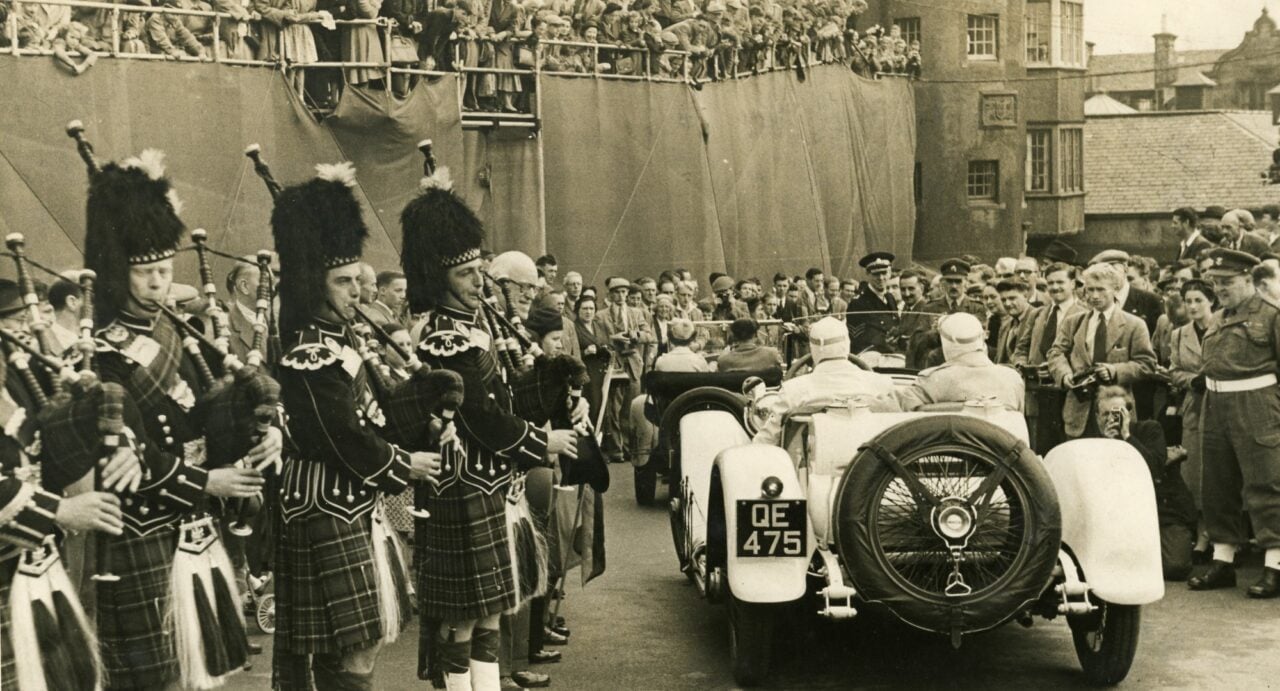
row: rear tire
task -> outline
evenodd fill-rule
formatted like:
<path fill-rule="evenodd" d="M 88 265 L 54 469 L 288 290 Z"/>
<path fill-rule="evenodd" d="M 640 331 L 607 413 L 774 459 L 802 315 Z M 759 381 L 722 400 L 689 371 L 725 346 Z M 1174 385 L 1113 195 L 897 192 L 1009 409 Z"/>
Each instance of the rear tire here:
<path fill-rule="evenodd" d="M 754 687 L 764 682 L 770 670 L 777 605 L 743 602 L 729 592 L 727 605 L 729 618 L 730 650 L 732 672 L 736 683 L 743 687 Z"/>
<path fill-rule="evenodd" d="M 636 501 L 641 506 L 651 506 L 656 498 L 657 473 L 647 465 L 634 468 L 634 488 Z"/>
<path fill-rule="evenodd" d="M 1093 614 L 1068 618 L 1075 648 L 1086 678 L 1092 684 L 1102 686 L 1116 685 L 1125 679 L 1134 659 L 1139 639 L 1141 619 L 1141 607 L 1134 605 L 1117 605 L 1099 601 L 1100 609 Z"/>

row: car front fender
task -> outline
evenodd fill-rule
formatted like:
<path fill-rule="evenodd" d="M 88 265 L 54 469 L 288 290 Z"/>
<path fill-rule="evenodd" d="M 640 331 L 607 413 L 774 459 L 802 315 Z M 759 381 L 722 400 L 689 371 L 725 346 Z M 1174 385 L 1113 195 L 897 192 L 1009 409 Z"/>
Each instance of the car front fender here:
<path fill-rule="evenodd" d="M 782 490 L 776 500 L 805 500 L 805 495 L 789 455 L 779 447 L 763 444 L 747 444 L 724 450 L 716 459 L 712 479 L 713 487 L 712 496 L 721 499 L 719 517 L 724 523 L 722 554 L 726 562 L 729 588 L 737 599 L 747 602 L 764 603 L 791 602 L 803 596 L 806 588 L 806 573 L 814 545 L 811 525 L 807 522 L 803 556 L 738 557 L 736 548 L 737 532 L 737 501 L 763 498 L 762 485 L 766 478 L 774 477 L 782 481 Z"/>
<path fill-rule="evenodd" d="M 1120 605 L 1142 605 L 1160 600 L 1164 593 L 1157 505 L 1153 485 L 1147 465 L 1137 450 L 1125 442 L 1108 439 L 1079 439 L 1064 443 L 1051 450 L 1045 461 L 1058 493 L 1063 523 L 1062 541 L 1074 554 L 1092 591 L 1107 602 Z"/>

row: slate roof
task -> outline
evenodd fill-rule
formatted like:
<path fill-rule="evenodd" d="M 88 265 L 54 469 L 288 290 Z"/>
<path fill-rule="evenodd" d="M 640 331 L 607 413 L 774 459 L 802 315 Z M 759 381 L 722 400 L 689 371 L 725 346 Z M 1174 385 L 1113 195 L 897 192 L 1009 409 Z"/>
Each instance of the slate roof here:
<path fill-rule="evenodd" d="M 1154 53 L 1094 54 L 1090 59 L 1088 68 L 1090 75 L 1100 75 L 1116 72 L 1130 72 L 1126 74 L 1107 76 L 1092 76 L 1090 80 L 1090 93 L 1107 92 L 1154 91 Z M 1177 81 L 1191 77 L 1198 72 L 1207 73 L 1213 71 L 1213 64 L 1229 51 L 1225 49 L 1212 50 L 1189 50 L 1176 52 L 1178 63 L 1183 66 L 1179 68 Z"/>
<path fill-rule="evenodd" d="M 1084 130 L 1086 195 L 1085 210 L 1086 215 L 1167 213 L 1178 207 L 1191 206 L 1199 209 L 1215 204 L 1230 208 L 1255 208 L 1280 201 L 1280 189 L 1263 185 L 1259 175 L 1271 162 L 1271 154 L 1280 141 L 1268 111 L 1174 111 L 1088 117 Z"/>

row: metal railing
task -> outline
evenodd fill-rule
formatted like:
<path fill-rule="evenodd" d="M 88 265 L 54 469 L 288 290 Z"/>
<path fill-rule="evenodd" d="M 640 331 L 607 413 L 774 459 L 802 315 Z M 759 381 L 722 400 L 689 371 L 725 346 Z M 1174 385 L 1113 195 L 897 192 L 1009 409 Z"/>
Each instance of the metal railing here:
<path fill-rule="evenodd" d="M 463 120 L 482 118 L 490 124 L 521 124 L 534 127 L 541 116 L 537 98 L 541 75 L 638 81 L 701 84 L 824 64 L 808 41 L 654 52 L 643 46 L 548 39 L 521 38 L 496 41 L 487 37 L 462 37 L 451 41 L 452 70 L 429 69 L 426 57 L 414 63 L 393 60 L 392 47 L 398 24 L 391 18 L 312 21 L 307 26 L 322 24 L 335 31 L 345 27 L 373 26 L 378 28 L 381 47 L 378 61 L 300 61 L 289 55 L 276 55 L 270 60 L 231 57 L 222 37 L 227 28 L 241 22 L 257 26 L 268 22 L 255 12 L 239 16 L 226 12 L 111 3 L 92 0 L 8 0 L 11 10 L 4 32 L 10 43 L 5 51 L 15 56 L 55 54 L 51 47 L 21 47 L 19 20 L 24 5 L 49 5 L 108 12 L 94 40 L 109 37 L 107 55 L 113 58 L 136 60 L 172 60 L 281 68 L 287 76 L 315 70 L 343 70 L 345 84 L 347 70 L 370 69 L 384 72 L 383 87 L 390 93 L 397 78 L 456 78 Z M 124 19 L 130 15 L 169 15 L 184 19 L 199 18 L 208 23 L 208 31 L 193 35 L 201 47 L 200 54 L 191 54 L 188 46 L 182 47 L 183 54 L 127 50 L 126 41 L 149 42 L 145 29 L 140 36 L 125 36 Z M 514 112 L 487 110 L 469 97 L 480 79 L 505 77 L 519 78 L 524 101 Z M 496 67 L 494 58 L 499 45 L 508 44 L 513 55 L 511 67 Z M 468 60 L 463 51 L 485 52 L 487 60 Z M 305 98 L 302 78 L 294 81 L 298 94 Z M 326 111 L 315 104 L 307 104 L 314 114 L 323 115 Z M 416 36 L 409 41 L 423 55 Z M 518 53 L 526 58 L 520 65 L 515 58 Z"/>

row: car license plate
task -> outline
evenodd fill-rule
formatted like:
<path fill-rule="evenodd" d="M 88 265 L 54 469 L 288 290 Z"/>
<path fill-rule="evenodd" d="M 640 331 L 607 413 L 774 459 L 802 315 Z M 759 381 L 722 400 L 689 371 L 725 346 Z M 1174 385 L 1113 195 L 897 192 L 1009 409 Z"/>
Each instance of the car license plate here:
<path fill-rule="evenodd" d="M 802 557 L 806 555 L 807 519 L 806 502 L 802 500 L 737 500 L 737 557 Z"/>

